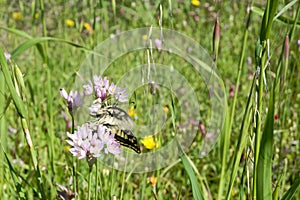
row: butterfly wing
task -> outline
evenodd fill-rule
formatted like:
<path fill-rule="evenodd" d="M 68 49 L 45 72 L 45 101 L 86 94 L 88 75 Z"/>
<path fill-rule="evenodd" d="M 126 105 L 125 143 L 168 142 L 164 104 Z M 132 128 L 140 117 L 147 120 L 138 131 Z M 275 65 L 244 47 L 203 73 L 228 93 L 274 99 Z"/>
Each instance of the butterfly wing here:
<path fill-rule="evenodd" d="M 122 129 L 128 130 L 132 130 L 134 126 L 134 123 L 130 116 L 123 110 L 117 107 L 115 107 L 111 106 L 111 107 L 104 108 L 99 111 L 95 116 L 96 117 L 99 119 L 99 123 L 102 124 L 107 124 L 119 126 Z"/>
<path fill-rule="evenodd" d="M 114 134 L 114 139 L 123 146 L 127 147 L 133 150 L 137 153 L 139 154 L 141 153 L 140 146 L 139 146 L 137 138 L 136 138 L 131 130 L 125 130 L 121 129 L 117 126 L 115 126 L 107 124 L 102 124 L 107 127 L 110 132 Z"/>
<path fill-rule="evenodd" d="M 110 106 L 102 109 L 97 113 L 92 116 L 97 117 L 97 123 L 103 125 L 109 129 L 111 133 L 115 134 L 114 139 L 118 142 L 123 146 L 127 147 L 133 150 L 137 153 L 141 152 L 139 144 L 138 146 L 138 141 L 137 139 L 134 135 L 132 130 L 134 126 L 134 123 L 130 116 L 123 110 L 120 108 L 114 106 Z"/>

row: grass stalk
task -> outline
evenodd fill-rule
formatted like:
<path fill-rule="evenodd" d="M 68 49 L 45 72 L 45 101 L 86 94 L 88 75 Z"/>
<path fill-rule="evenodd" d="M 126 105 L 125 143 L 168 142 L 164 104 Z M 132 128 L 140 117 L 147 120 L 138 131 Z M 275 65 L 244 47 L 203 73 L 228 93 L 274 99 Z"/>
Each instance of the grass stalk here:
<path fill-rule="evenodd" d="M 261 132 L 262 115 L 263 115 L 262 111 L 263 105 L 263 95 L 264 85 L 265 71 L 266 67 L 269 63 L 269 51 L 268 53 L 269 45 L 269 40 L 271 28 L 273 23 L 273 19 L 277 10 L 278 0 L 272 1 L 268 0 L 267 3 L 262 22 L 260 36 L 260 45 L 262 49 L 258 56 L 257 61 L 258 70 L 259 74 L 257 86 L 256 112 L 255 125 L 255 136 L 254 157 L 253 180 L 253 198 L 256 199 L 257 197 L 257 189 L 259 189 L 260 184 L 258 174 L 258 161 L 260 152 Z M 266 152 L 261 152 L 264 153 Z"/>
<path fill-rule="evenodd" d="M 55 137 L 54 132 L 54 127 L 53 123 L 54 123 L 53 104 L 53 98 L 51 80 L 51 72 L 48 68 L 47 70 L 47 109 L 48 119 L 49 117 L 48 124 L 48 132 L 47 137 L 50 144 L 49 145 L 49 157 L 51 165 L 51 169 L 52 169 L 54 175 L 56 174 L 55 166 L 54 162 L 56 159 L 54 145 L 54 141 Z M 54 177 L 56 176 L 52 176 Z M 53 179 L 52 181 L 54 181 Z"/>
<path fill-rule="evenodd" d="M 257 164 L 259 156 L 260 143 L 261 135 L 262 112 L 263 103 L 262 96 L 263 96 L 264 82 L 265 66 L 266 54 L 264 50 L 263 56 L 259 65 L 259 74 L 257 86 L 256 97 L 256 101 L 255 120 L 256 118 L 255 124 L 255 128 L 254 157 L 254 162 L 253 181 L 253 198 L 256 199 L 257 178 Z M 265 48 L 266 50 L 265 44 L 263 48 Z"/>
<path fill-rule="evenodd" d="M 221 199 L 223 195 L 224 181 L 224 179 L 226 179 L 225 169 L 227 168 L 227 156 L 229 147 L 230 135 L 232 129 L 233 121 L 235 114 L 235 110 L 240 82 L 241 74 L 243 67 L 244 60 L 247 43 L 248 37 L 248 29 L 250 24 L 251 14 L 251 10 L 248 16 L 247 23 L 244 31 L 244 35 L 242 47 L 240 57 L 237 75 L 237 80 L 236 80 L 234 96 L 232 104 L 231 103 L 230 114 L 226 119 L 229 121 L 224 133 L 227 137 L 223 140 L 221 140 L 225 142 L 223 146 L 222 153 L 223 151 L 222 160 L 222 166 L 220 179 L 218 195 L 218 199 Z M 218 52 L 216 48 L 214 48 L 216 53 L 215 56 L 216 61 L 217 59 L 217 52 Z M 228 191 L 231 190 L 232 185 L 230 186 L 229 184 L 229 188 Z M 253 4 L 253 0 L 251 4 L 252 5 Z"/>
<path fill-rule="evenodd" d="M 253 90 L 255 82 L 254 78 L 249 92 L 249 95 L 244 113 L 242 122 L 240 130 L 240 133 L 236 149 L 231 166 L 231 174 L 227 192 L 226 197 L 229 200 L 232 190 L 235 179 L 237 174 L 240 161 L 242 154 L 244 151 L 245 146 L 247 142 L 247 133 L 249 126 L 251 118 L 252 120 L 251 114 L 252 114 L 251 110 L 252 104 L 252 98 Z"/>
<path fill-rule="evenodd" d="M 21 120 L 22 128 L 24 135 L 26 139 L 26 142 L 30 152 L 30 154 L 34 169 L 38 187 L 39 187 L 39 191 L 41 196 L 41 198 L 46 199 L 43 180 L 38 161 L 36 152 L 33 145 L 30 134 L 26 117 L 27 117 L 24 103 L 21 97 L 22 96 L 20 92 L 18 84 L 19 84 L 17 80 L 20 78 L 23 83 L 23 79 L 21 77 L 15 78 L 17 77 L 13 77 L 14 81 L 14 85 L 10 76 L 6 60 L 2 48 L 0 48 L 0 58 L 1 68 L 6 81 L 6 85 L 7 85 L 9 89 L 13 99 L 13 101 L 20 116 Z"/>
<path fill-rule="evenodd" d="M 44 0 L 39 0 L 41 13 L 41 18 L 43 30 L 43 36 L 46 37 L 47 35 L 47 29 L 45 15 Z M 47 55 L 43 58 L 45 58 L 44 63 L 48 63 L 48 56 L 47 58 L 48 52 L 48 43 L 49 42 L 45 41 L 45 55 Z"/>
<path fill-rule="evenodd" d="M 95 176 L 95 199 L 98 199 L 98 177 L 99 179 L 98 175 L 99 177 L 98 170 L 99 170 L 98 167 L 98 163 L 96 160 L 95 165 L 95 169 L 96 167 L 95 171 L 96 169 Z"/>
<path fill-rule="evenodd" d="M 5 118 L 3 117 L 5 113 L 6 108 L 5 104 L 5 96 L 2 94 L 5 94 L 5 79 L 2 72 L 1 74 L 0 72 L 0 131 L 1 133 L 5 133 L 8 132 L 7 129 L 7 124 Z M 1 134 L 0 138 L 1 144 L 0 146 L 4 149 L 0 153 L 0 160 L 3 161 L 5 160 L 5 151 L 7 151 L 8 144 L 7 143 L 7 137 L 5 134 Z M 5 176 L 6 170 L 4 166 L 4 163 L 1 163 L 0 166 L 0 183 L 1 185 L 5 184 Z M 2 187 L 0 187 L 0 194 L 3 194 L 4 192 L 4 188 Z"/>
<path fill-rule="evenodd" d="M 238 93 L 240 82 L 241 74 L 243 67 L 245 53 L 247 45 L 249 28 L 251 16 L 251 9 L 248 15 L 247 22 L 244 32 L 243 42 L 241 51 L 237 75 L 237 78 L 235 86 L 234 96 L 230 111 L 230 114 L 228 131 L 231 131 L 235 114 L 235 110 Z M 228 199 L 232 189 L 233 184 L 237 171 L 237 166 L 239 162 L 241 156 L 241 152 L 243 152 L 243 147 L 239 145 L 244 142 L 246 136 L 242 134 L 245 133 L 244 129 L 245 121 L 249 112 L 250 107 L 251 103 L 250 100 L 252 92 L 253 84 L 252 84 L 249 97 L 246 106 L 245 113 L 242 124 L 240 133 L 241 133 L 238 144 L 237 143 L 238 149 L 236 156 L 233 160 L 235 161 L 232 166 L 232 170 L 233 170 L 228 187 L 227 194 L 227 199 Z M 253 1 L 252 0 L 251 5 L 252 6 L 253 5 Z"/>
<path fill-rule="evenodd" d="M 91 190 L 92 180 L 91 182 L 92 177 L 92 173 L 93 165 L 92 165 L 90 166 L 89 167 L 88 182 L 88 198 L 86 199 L 90 200 L 91 198 Z"/>

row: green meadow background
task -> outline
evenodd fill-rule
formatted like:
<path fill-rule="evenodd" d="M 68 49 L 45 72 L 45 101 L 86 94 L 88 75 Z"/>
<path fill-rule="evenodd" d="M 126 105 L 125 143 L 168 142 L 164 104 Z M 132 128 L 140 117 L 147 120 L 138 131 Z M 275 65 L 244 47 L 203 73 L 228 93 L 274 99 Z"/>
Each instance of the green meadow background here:
<path fill-rule="evenodd" d="M 0 171 L 0 199 L 59 199 L 59 195 L 64 194 L 66 199 L 251 199 L 300 199 L 300 106 L 300 0 L 238 1 L 192 1 L 176 0 L 118 1 L 114 0 L 52 1 L 35 0 L 29 1 L 10 1 L 0 0 L 0 132 L 1 136 Z M 123 172 L 109 168 L 99 162 L 91 171 L 86 161 L 74 159 L 68 149 L 66 131 L 67 123 L 62 114 L 67 111 L 67 105 L 59 93 L 60 87 L 69 91 L 74 89 L 74 84 L 80 65 L 93 48 L 106 39 L 115 37 L 121 32 L 137 28 L 150 26 L 166 28 L 180 32 L 197 41 L 212 57 L 223 81 L 226 98 L 226 108 L 221 133 L 213 149 L 204 156 L 200 157 L 199 146 L 206 135 L 204 128 L 209 119 L 209 106 L 208 92 L 198 76 L 184 60 L 156 51 L 153 57 L 156 63 L 164 62 L 177 63 L 177 70 L 186 76 L 193 87 L 201 103 L 199 110 L 208 115 L 197 128 L 197 134 L 190 148 L 166 168 L 146 173 Z M 167 138 L 155 137 L 158 148 L 166 143 L 179 131 L 178 114 L 178 102 L 170 100 L 170 96 L 154 95 L 146 87 L 139 90 L 133 98 L 135 102 L 155 102 L 157 98 L 166 103 L 166 125 L 163 131 L 169 134 Z M 140 52 L 115 61 L 105 75 L 115 82 L 124 72 L 120 65 L 133 66 L 147 63 L 147 52 Z M 137 103 L 136 110 L 139 120 L 147 117 L 147 104 L 139 107 Z M 142 152 L 146 153 L 155 149 L 147 149 L 141 144 Z M 10 61 L 6 60 L 3 52 L 10 55 Z M 181 115 L 185 117 L 183 109 Z"/>

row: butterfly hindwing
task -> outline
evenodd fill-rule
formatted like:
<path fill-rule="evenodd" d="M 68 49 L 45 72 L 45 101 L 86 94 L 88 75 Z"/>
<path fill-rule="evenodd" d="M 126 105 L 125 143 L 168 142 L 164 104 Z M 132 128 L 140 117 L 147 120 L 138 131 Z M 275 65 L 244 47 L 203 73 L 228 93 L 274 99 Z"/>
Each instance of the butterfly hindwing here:
<path fill-rule="evenodd" d="M 133 134 L 131 130 L 123 130 L 116 126 L 113 126 L 106 124 L 103 125 L 106 126 L 110 132 L 114 134 L 114 139 L 123 146 L 127 147 L 133 150 L 137 153 L 141 153 L 140 148 L 139 144 L 138 146 L 138 141 L 136 137 Z"/>

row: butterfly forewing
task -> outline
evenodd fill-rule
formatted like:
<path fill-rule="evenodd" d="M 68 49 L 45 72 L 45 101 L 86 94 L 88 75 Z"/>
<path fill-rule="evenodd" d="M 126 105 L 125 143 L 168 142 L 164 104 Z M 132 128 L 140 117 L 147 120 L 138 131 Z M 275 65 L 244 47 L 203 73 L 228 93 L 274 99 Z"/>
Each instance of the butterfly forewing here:
<path fill-rule="evenodd" d="M 123 110 L 117 107 L 115 107 L 111 106 L 111 107 L 104 108 L 102 109 L 97 113 L 94 116 L 98 118 L 100 124 L 105 124 L 116 125 L 120 127 L 122 129 L 128 130 L 132 130 L 134 126 L 134 123 L 129 115 Z"/>

